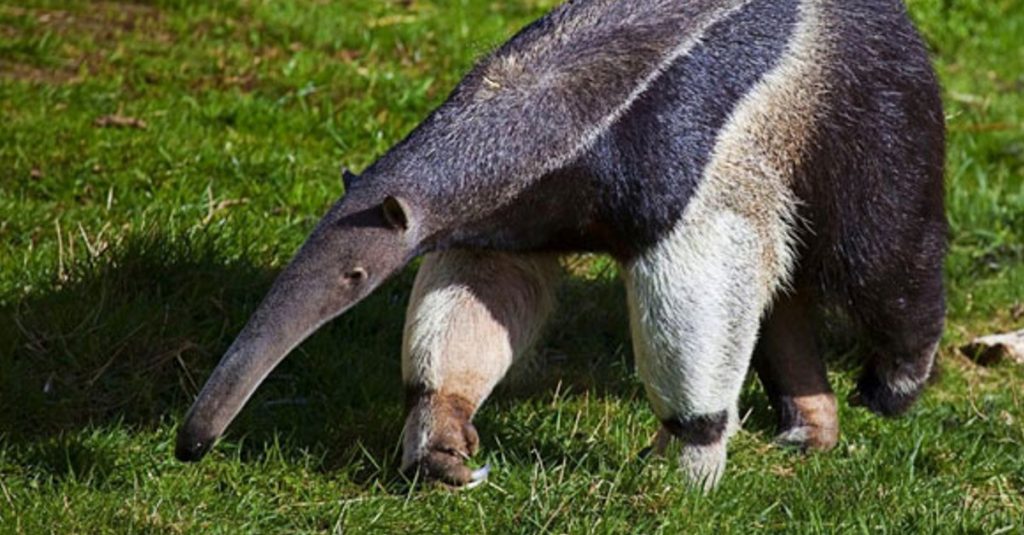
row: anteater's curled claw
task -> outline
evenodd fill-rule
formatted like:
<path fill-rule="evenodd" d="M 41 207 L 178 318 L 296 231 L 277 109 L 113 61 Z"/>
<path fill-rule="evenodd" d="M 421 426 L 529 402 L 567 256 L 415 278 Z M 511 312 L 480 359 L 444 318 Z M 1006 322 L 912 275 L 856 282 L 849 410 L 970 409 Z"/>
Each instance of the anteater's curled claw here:
<path fill-rule="evenodd" d="M 475 488 L 487 480 L 491 467 L 489 462 L 482 467 L 473 471 L 470 475 L 469 482 L 465 484 L 464 488 L 469 489 Z"/>

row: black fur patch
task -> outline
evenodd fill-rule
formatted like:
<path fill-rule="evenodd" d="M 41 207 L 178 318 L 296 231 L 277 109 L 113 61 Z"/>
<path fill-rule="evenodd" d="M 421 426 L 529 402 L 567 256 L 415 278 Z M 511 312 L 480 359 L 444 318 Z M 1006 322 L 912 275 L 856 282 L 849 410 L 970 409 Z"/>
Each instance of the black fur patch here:
<path fill-rule="evenodd" d="M 834 32 L 832 36 L 833 61 L 827 66 L 831 104 L 822 110 L 815 149 L 797 170 L 796 194 L 803 202 L 798 216 L 808 224 L 799 242 L 805 245 L 794 284 L 818 287 L 826 300 L 844 306 L 865 328 L 874 346 L 900 360 L 922 352 L 941 334 L 944 303 L 942 284 L 942 260 L 946 252 L 947 230 L 943 201 L 944 123 L 938 86 L 923 43 L 909 21 L 902 3 L 889 0 L 851 0 L 827 4 L 825 14 Z"/>
<path fill-rule="evenodd" d="M 704 446 L 717 443 L 723 438 L 728 422 L 728 415 L 725 410 L 717 413 L 694 416 L 671 418 L 661 421 L 667 431 L 687 444 Z"/>
<path fill-rule="evenodd" d="M 634 104 L 631 110 L 602 137 L 585 159 L 604 193 L 596 219 L 615 231 L 610 249 L 622 251 L 618 256 L 631 256 L 654 244 L 674 228 L 700 182 L 720 131 L 740 101 L 778 62 L 791 38 L 798 16 L 798 0 L 754 1 L 712 27 L 697 48 L 670 67 Z"/>
<path fill-rule="evenodd" d="M 937 340 L 941 337 L 942 321 L 934 322 L 930 325 L 913 326 L 893 321 L 886 331 L 877 326 L 868 333 L 873 335 L 876 351 L 868 360 L 859 380 L 853 402 L 864 406 L 873 412 L 885 416 L 897 416 L 906 412 L 919 396 L 932 377 L 938 373 L 934 362 L 937 352 Z M 891 385 L 914 385 L 910 391 L 899 391 Z M 925 311 L 914 311 L 919 315 Z"/>
<path fill-rule="evenodd" d="M 868 368 L 859 379 L 855 396 L 857 404 L 861 404 L 876 414 L 888 417 L 898 416 L 907 412 L 923 391 L 926 381 L 922 379 L 919 385 L 912 392 L 897 392 L 877 375 L 874 369 Z"/>

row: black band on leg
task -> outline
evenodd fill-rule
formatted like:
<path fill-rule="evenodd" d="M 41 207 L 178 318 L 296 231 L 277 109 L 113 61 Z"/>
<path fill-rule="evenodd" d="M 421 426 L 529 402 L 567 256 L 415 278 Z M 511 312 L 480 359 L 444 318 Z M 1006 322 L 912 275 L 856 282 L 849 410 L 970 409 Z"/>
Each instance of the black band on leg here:
<path fill-rule="evenodd" d="M 678 416 L 662 420 L 664 427 L 674 436 L 687 444 L 704 446 L 719 442 L 723 438 L 728 422 L 728 411 L 721 411 L 716 413 L 691 416 Z"/>

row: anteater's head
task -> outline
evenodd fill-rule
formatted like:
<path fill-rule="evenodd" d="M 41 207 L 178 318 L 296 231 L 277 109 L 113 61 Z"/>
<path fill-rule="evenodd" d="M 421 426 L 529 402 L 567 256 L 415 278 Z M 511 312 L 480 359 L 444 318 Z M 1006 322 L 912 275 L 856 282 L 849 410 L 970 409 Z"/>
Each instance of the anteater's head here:
<path fill-rule="evenodd" d="M 265 298 L 226 353 L 202 390 L 179 430 L 175 455 L 182 461 L 200 460 L 237 414 L 262 381 L 292 349 L 322 325 L 357 303 L 416 255 L 425 229 L 421 216 L 414 203 L 397 193 L 385 191 L 380 187 L 353 188 L 330 210 L 276 281 Z M 351 175 L 347 175 L 346 185 L 351 187 Z"/>

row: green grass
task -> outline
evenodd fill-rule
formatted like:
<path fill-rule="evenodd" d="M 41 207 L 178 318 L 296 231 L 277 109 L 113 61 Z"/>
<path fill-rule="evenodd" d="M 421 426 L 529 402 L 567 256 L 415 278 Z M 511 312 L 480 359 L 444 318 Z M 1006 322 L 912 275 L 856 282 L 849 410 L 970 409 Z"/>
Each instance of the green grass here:
<path fill-rule="evenodd" d="M 584 258 L 561 291 L 566 302 L 540 349 L 549 369 L 542 380 L 504 389 L 477 417 L 484 447 L 478 461 L 495 465 L 490 484 L 470 492 L 410 488 L 396 470 L 402 407 L 398 354 L 403 308 L 414 271 L 408 270 L 354 310 L 309 339 L 270 377 L 211 456 L 196 466 L 172 460 L 174 428 L 201 384 L 279 270 L 341 189 L 338 165 L 361 170 L 437 105 L 476 58 L 552 5 L 553 0 L 430 2 L 240 0 L 201 4 L 172 0 L 120 4 L 31 0 L 0 8 L 0 532 L 406 531 L 435 533 L 634 532 L 1021 532 L 1024 526 L 1024 368 L 1008 364 L 981 369 L 957 354 L 956 347 L 974 335 L 1021 326 L 1024 291 L 1024 13 L 1018 0 L 910 0 L 912 11 L 932 49 L 944 86 L 949 128 L 948 203 L 954 238 L 948 266 L 949 322 L 941 353 L 942 376 L 908 417 L 885 421 L 843 406 L 841 444 L 831 453 L 804 457 L 772 446 L 771 414 L 756 381 L 744 393 L 745 427 L 730 446 L 730 468 L 718 491 L 706 497 L 687 490 L 670 463 L 635 461 L 657 426 L 634 375 L 621 289 L 606 259 Z M 856 348 L 839 347 L 832 377 L 840 396 L 848 394 L 854 370 L 843 364 Z M 99 128 L 96 118 L 115 113 L 145 120 L 146 128 Z"/>

